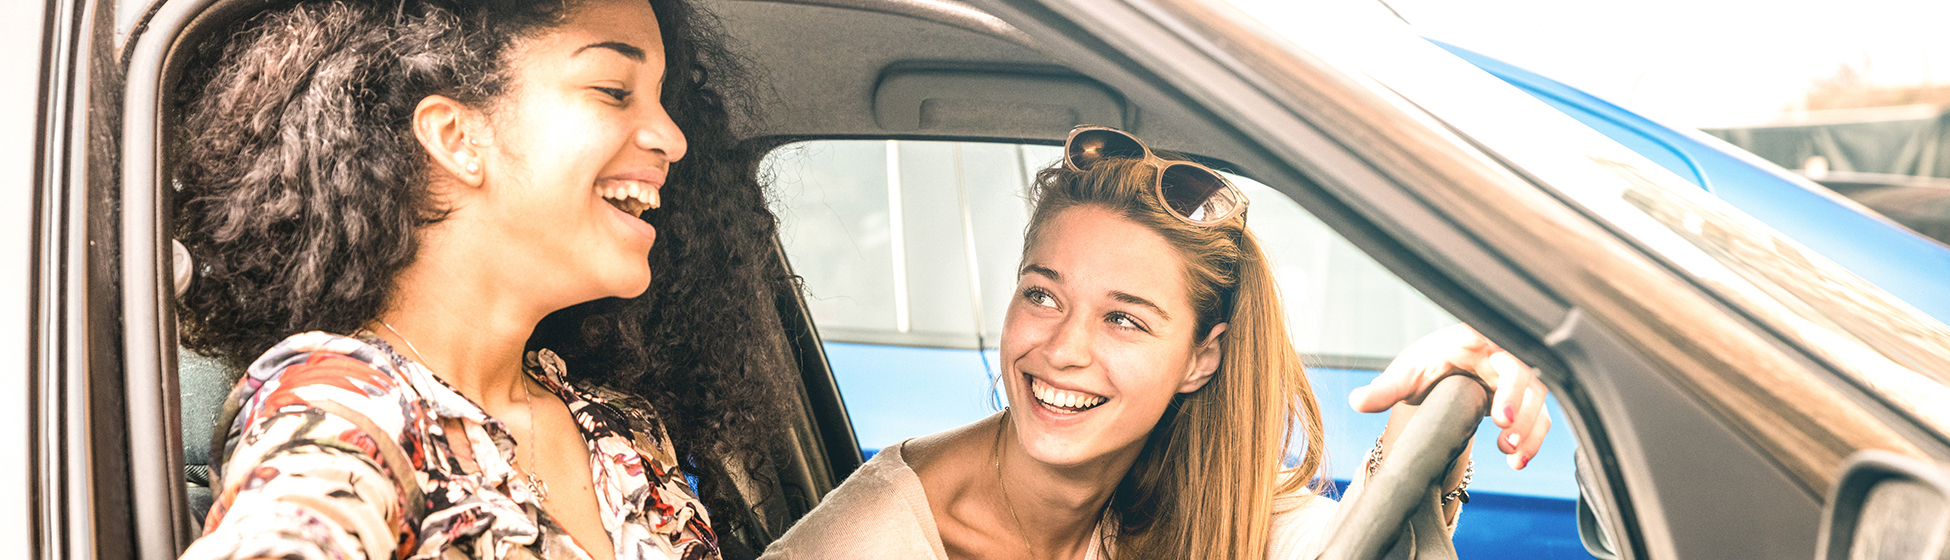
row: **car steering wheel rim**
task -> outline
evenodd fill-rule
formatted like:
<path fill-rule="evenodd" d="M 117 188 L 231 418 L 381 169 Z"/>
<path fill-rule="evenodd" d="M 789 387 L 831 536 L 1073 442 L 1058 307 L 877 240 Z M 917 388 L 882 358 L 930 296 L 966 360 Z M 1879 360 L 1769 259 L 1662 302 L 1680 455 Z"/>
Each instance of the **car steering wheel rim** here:
<path fill-rule="evenodd" d="M 1363 493 L 1343 505 L 1333 533 L 1319 558 L 1323 560 L 1366 560 L 1382 557 L 1406 532 L 1410 516 L 1423 508 L 1439 507 L 1435 487 L 1467 446 L 1488 407 L 1488 391 L 1478 379 L 1456 371 L 1438 381 L 1392 445 L 1387 458 L 1367 481 Z M 1439 537 L 1446 541 L 1449 537 L 1445 530 Z"/>

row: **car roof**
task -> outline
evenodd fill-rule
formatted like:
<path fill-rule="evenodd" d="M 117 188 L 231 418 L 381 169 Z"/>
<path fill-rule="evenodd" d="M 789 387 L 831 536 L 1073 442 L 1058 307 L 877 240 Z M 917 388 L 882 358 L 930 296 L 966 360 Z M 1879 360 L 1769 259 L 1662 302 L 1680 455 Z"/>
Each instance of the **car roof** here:
<path fill-rule="evenodd" d="M 1430 41 L 1618 142 L 1756 218 L 1941 321 L 1950 322 L 1950 290 L 1943 289 L 1943 278 L 1950 278 L 1950 247 L 1923 237 L 1847 199 L 1731 145 L 1697 131 L 1673 128 L 1557 81 L 1452 44 Z"/>

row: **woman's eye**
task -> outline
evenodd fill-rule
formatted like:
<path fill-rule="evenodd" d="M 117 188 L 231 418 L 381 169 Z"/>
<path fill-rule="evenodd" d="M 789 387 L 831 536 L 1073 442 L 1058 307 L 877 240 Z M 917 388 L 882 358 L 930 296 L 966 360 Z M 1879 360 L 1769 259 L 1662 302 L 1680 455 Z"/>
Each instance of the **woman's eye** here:
<path fill-rule="evenodd" d="M 1055 303 L 1052 297 L 1046 292 L 1040 289 L 1032 288 L 1023 292 L 1023 298 L 1031 304 L 1046 307 L 1055 307 Z"/>
<path fill-rule="evenodd" d="M 1136 320 L 1129 315 L 1121 312 L 1117 312 L 1106 315 L 1106 321 L 1120 328 L 1136 329 L 1141 331 L 1146 330 Z"/>
<path fill-rule="evenodd" d="M 619 102 L 625 102 L 633 93 L 633 91 L 619 88 L 597 87 L 595 89 L 613 98 Z"/>

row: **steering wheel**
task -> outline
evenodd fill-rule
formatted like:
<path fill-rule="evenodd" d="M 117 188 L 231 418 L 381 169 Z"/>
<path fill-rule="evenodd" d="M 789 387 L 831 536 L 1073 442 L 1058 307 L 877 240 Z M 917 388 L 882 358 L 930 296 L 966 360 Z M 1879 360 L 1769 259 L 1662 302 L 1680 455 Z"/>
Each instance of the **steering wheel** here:
<path fill-rule="evenodd" d="M 1358 497 L 1342 505 L 1333 532 L 1319 560 L 1372 560 L 1392 551 L 1389 558 L 1452 559 L 1457 558 L 1440 507 L 1442 489 L 1437 485 L 1466 447 L 1488 407 L 1488 393 L 1482 382 L 1466 374 L 1454 373 L 1439 379 L 1398 437 L 1387 456 Z"/>

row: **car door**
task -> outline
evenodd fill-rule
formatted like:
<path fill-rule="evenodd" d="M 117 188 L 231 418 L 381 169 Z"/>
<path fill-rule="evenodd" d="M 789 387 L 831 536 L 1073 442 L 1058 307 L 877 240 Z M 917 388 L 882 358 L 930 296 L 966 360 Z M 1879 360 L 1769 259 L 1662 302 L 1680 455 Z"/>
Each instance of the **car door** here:
<path fill-rule="evenodd" d="M 8 190 L 10 240 L 6 266 L 21 314 L 8 307 L 7 343 L 21 365 L 5 374 L 8 399 L 0 408 L 7 417 L 6 483 L 4 556 L 21 558 L 132 557 L 148 541 L 155 557 L 173 554 L 181 516 L 168 513 L 144 518 L 139 504 L 156 503 L 137 494 L 154 489 L 166 505 L 171 488 L 154 482 L 180 478 L 156 435 L 168 427 L 156 375 L 130 381 L 125 339 L 146 326 L 125 324 L 126 287 L 155 279 L 123 266 L 122 258 L 155 259 L 155 250 L 124 251 L 120 147 L 124 35 L 118 33 L 118 3 L 77 0 L 13 2 L 0 9 L 0 37 L 14 54 L 5 63 L 13 79 L 4 90 L 5 141 L 17 187 Z"/>

